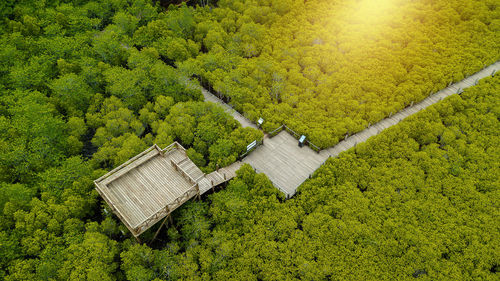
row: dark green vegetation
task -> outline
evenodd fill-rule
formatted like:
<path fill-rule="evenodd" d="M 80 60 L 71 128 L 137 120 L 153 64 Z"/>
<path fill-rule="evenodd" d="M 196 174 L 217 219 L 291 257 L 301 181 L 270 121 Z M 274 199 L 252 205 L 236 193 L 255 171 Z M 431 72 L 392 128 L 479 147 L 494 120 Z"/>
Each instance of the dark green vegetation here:
<path fill-rule="evenodd" d="M 182 21 L 186 13 L 186 8 L 160 15 L 160 8 L 147 1 L 92 1 L 76 6 L 70 3 L 55 4 L 27 1 L 17 4 L 2 1 L 2 24 L 0 46 L 0 279 L 15 280 L 81 279 L 106 280 L 119 278 L 119 255 L 126 230 L 110 217 L 103 218 L 101 205 L 92 181 L 107 170 L 118 165 L 155 143 L 163 147 L 176 140 L 186 147 L 192 160 L 207 172 L 234 162 L 246 149 L 247 144 L 262 137 L 262 133 L 252 129 L 244 129 L 218 106 L 202 102 L 201 90 L 186 86 L 186 80 L 174 67 L 172 53 L 176 46 L 185 51 L 187 57 L 199 54 L 200 44 L 184 40 Z M 162 24 L 158 36 L 162 41 L 151 47 L 144 47 L 143 40 L 153 40 L 146 27 L 152 21 Z"/>
<path fill-rule="evenodd" d="M 170 227 L 153 246 L 137 245 L 117 218 L 108 213 L 94 190 L 92 180 L 154 143 L 164 146 L 175 140 L 184 145 L 193 161 L 207 171 L 231 163 L 260 132 L 242 128 L 218 107 L 201 102 L 201 91 L 186 86 L 185 79 L 174 67 L 198 76 L 251 118 L 266 117 L 268 129 L 284 121 L 324 145 L 334 143 L 340 134 L 353 131 L 444 85 L 498 58 L 499 4 L 495 1 L 412 1 L 406 9 L 416 8 L 406 22 L 399 17 L 378 26 L 369 37 L 333 28 L 339 25 L 328 1 L 219 1 L 219 8 L 173 8 L 165 12 L 151 1 L 1 1 L 0 6 L 1 23 L 0 54 L 0 280 L 115 280 L 232 279 L 241 280 L 306 279 L 394 280 L 419 278 L 423 280 L 498 279 L 500 243 L 498 230 L 500 119 L 499 77 L 485 82 L 418 115 L 336 159 L 329 160 L 302 188 L 294 199 L 285 202 L 264 175 L 255 175 L 249 167 L 242 168 L 239 176 L 226 189 L 185 206 L 175 212 L 175 227 Z M 359 35 L 382 57 L 367 59 L 361 42 L 349 45 Z M 332 33 L 317 29 L 331 20 Z M 429 50 L 430 39 L 438 49 Z M 316 16 L 319 9 L 329 16 Z M 388 23 L 392 32 L 382 32 Z M 305 127 L 300 118 L 311 120 Z M 394 50 L 386 51 L 387 41 Z"/>

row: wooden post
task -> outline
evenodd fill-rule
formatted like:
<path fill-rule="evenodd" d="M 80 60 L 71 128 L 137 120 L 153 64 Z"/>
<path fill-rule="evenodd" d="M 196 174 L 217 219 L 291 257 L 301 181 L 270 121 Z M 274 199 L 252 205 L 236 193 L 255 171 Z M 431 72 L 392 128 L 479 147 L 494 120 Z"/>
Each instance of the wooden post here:
<path fill-rule="evenodd" d="M 139 237 L 138 236 L 134 236 L 136 240 L 139 244 L 143 244 L 142 243 Z"/>
<path fill-rule="evenodd" d="M 170 212 L 165 219 L 164 219 L 162 223 L 158 229 L 155 233 L 155 234 L 150 243 L 154 241 L 162 228 L 165 223 L 170 216 Z"/>
<path fill-rule="evenodd" d="M 196 187 L 197 193 L 197 199 L 200 200 L 201 200 L 201 196 L 200 192 L 199 185 L 197 182 L 195 186 Z"/>

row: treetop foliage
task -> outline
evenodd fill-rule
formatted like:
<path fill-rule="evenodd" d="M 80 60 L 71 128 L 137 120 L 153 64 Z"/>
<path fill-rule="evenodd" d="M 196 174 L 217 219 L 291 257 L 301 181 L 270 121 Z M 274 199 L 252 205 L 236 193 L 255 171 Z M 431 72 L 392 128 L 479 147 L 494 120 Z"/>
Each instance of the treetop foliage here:
<path fill-rule="evenodd" d="M 414 280 L 498 280 L 499 268 L 498 208 L 500 105 L 498 76 L 427 109 L 325 164 L 289 201 L 263 176 L 245 164 L 226 188 L 195 202 L 189 202 L 174 212 L 174 225 L 168 225 L 153 245 L 139 245 L 95 191 L 93 180 L 155 143 L 163 147 L 176 140 L 186 147 L 188 156 L 206 173 L 234 162 L 246 149 L 247 144 L 264 136 L 261 131 L 242 127 L 217 105 L 203 102 L 201 91 L 185 80 L 190 77 L 222 97 L 251 119 L 265 118 L 264 130 L 271 130 L 284 123 L 322 146 L 330 146 L 347 133 L 353 133 L 464 76 L 499 58 L 500 6 L 496 1 L 380 1 L 379 7 L 364 1 L 279 0 L 187 1 L 190 5 L 169 5 L 171 1 L 130 0 L 54 1 L 18 1 L 0 0 L 0 279 L 5 280 L 293 280 Z M 373 17 L 365 8 L 381 8 L 388 16 Z M 143 235 L 145 241 L 153 237 L 154 228 Z"/>
<path fill-rule="evenodd" d="M 397 0 L 369 1 L 241 1 L 219 1 L 210 18 L 202 17 L 203 38 L 195 36 L 195 41 L 201 43 L 204 53 L 180 63 L 180 68 L 202 78 L 202 83 L 230 101 L 234 107 L 255 121 L 262 116 L 267 122 L 263 129 L 272 130 L 284 123 L 323 148 L 332 146 L 345 136 L 362 130 L 368 126 L 443 88 L 453 81 L 457 81 L 500 59 L 498 32 L 500 7 L 493 1 L 401 1 Z"/>

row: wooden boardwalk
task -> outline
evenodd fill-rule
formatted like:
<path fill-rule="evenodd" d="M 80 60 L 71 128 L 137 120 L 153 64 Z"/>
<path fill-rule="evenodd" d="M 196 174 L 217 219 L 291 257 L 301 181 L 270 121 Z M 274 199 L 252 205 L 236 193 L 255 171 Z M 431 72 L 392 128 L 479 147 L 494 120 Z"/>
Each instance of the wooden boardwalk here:
<path fill-rule="evenodd" d="M 229 105 L 214 95 L 204 88 L 194 83 L 188 79 L 186 79 L 185 83 L 191 87 L 193 87 L 201 90 L 204 97 L 205 101 L 214 103 L 219 105 L 228 113 L 232 115 L 234 119 L 235 119 L 240 123 L 242 127 L 250 127 L 255 129 L 259 129 L 258 128 L 255 124 L 233 108 Z"/>
<path fill-rule="evenodd" d="M 293 196 L 300 185 L 317 169 L 330 157 L 336 157 L 342 152 L 347 150 L 388 128 L 397 124 L 404 119 L 451 95 L 455 94 L 464 89 L 473 86 L 481 79 L 492 75 L 493 72 L 500 70 L 500 61 L 499 61 L 468 77 L 426 98 L 420 102 L 406 108 L 390 117 L 384 119 L 360 132 L 350 136 L 336 145 L 327 149 L 321 150 L 319 154 L 315 152 L 308 147 L 299 148 L 297 140 L 287 133 L 283 131 L 273 138 L 265 137 L 264 143 L 242 160 L 245 163 L 252 165 L 256 171 L 265 173 L 275 186 L 289 197 Z M 206 90 L 202 90 L 206 100 L 220 104 L 226 108 L 228 112 L 232 114 L 243 126 L 257 128 L 252 122 L 233 110 L 219 99 Z"/>
<path fill-rule="evenodd" d="M 223 107 L 225 111 L 231 114 L 242 126 L 243 127 L 251 127 L 257 129 L 259 128 L 256 125 L 241 114 L 230 106 L 217 97 L 210 93 L 210 92 L 203 88 L 201 88 L 201 89 L 206 101 L 212 102 L 218 104 Z"/>
<path fill-rule="evenodd" d="M 315 152 L 310 148 L 306 146 L 302 147 L 298 147 L 298 141 L 286 131 L 283 131 L 271 138 L 266 136 L 262 145 L 245 157 L 242 161 L 251 165 L 257 172 L 266 174 L 276 187 L 288 197 L 292 196 L 296 192 L 296 188 L 300 185 L 326 160 L 324 156 Z"/>
<path fill-rule="evenodd" d="M 161 150 L 156 144 L 94 181 L 97 190 L 110 207 L 136 238 L 156 223 L 169 215 L 177 208 L 195 196 L 199 197 L 216 186 L 228 181 L 236 176 L 236 172 L 243 163 L 248 163 L 258 172 L 264 172 L 275 186 L 289 198 L 295 194 L 298 187 L 330 157 L 334 157 L 388 128 L 395 125 L 404 119 L 451 95 L 459 93 L 464 89 L 473 86 L 481 79 L 491 75 L 500 69 L 500 62 L 496 62 L 477 73 L 395 114 L 338 143 L 333 147 L 316 152 L 307 146 L 299 147 L 296 139 L 284 130 L 272 138 L 266 135 L 262 144 L 240 162 L 236 162 L 231 165 L 208 174 L 204 174 L 187 156 L 185 149 L 176 142 Z M 207 91 L 202 89 L 205 99 L 221 105 L 237 120 L 245 127 L 257 128 L 257 126 Z M 154 237 L 159 233 L 163 222 Z"/>
<path fill-rule="evenodd" d="M 404 119 L 450 96 L 462 91 L 467 88 L 475 85 L 480 80 L 491 75 L 500 69 L 500 61 L 495 63 L 472 75 L 426 98 L 420 102 L 404 109 L 390 117 L 386 118 L 362 131 L 351 136 L 334 146 L 324 150 L 319 153 L 327 157 L 335 157 L 341 153 L 353 147 L 358 143 L 364 142 L 371 137 L 378 134 L 382 131 L 397 124 Z"/>
<path fill-rule="evenodd" d="M 206 175 L 203 179 L 199 181 L 200 187 L 200 193 L 203 194 L 216 186 L 228 181 L 236 176 L 236 171 L 241 167 L 242 163 L 238 160 L 237 162 Z"/>
<path fill-rule="evenodd" d="M 187 201 L 196 196 L 200 197 L 204 193 L 236 176 L 236 171 L 241 165 L 240 161 L 207 175 L 202 172 L 187 156 L 185 149 L 179 144 L 175 142 L 163 150 L 154 145 L 95 181 L 96 189 L 110 207 L 136 238 L 156 223 L 166 217 L 177 208 Z"/>

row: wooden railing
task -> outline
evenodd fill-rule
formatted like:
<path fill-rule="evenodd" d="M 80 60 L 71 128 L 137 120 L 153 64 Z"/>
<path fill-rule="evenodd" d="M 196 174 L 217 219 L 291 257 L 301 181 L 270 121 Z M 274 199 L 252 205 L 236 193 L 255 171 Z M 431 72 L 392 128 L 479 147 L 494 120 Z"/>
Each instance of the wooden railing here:
<path fill-rule="evenodd" d="M 273 182 L 272 180 L 268 178 L 268 179 L 273 185 L 275 187 L 281 192 L 285 195 L 285 199 L 289 199 L 291 197 L 290 194 L 289 194 L 284 190 Z M 258 171 L 255 167 L 254 169 L 255 173 L 259 173 L 259 169 Z"/>
<path fill-rule="evenodd" d="M 263 144 L 263 139 L 262 139 L 258 141 L 256 141 L 256 145 L 249 150 L 248 150 L 242 154 L 240 155 L 238 159 L 240 160 L 244 158 L 246 156 L 251 152 L 253 151 L 259 146 Z"/>
<path fill-rule="evenodd" d="M 169 203 L 164 207 L 161 208 L 156 212 L 145 220 L 139 225 L 133 231 L 139 235 L 143 232 L 148 229 L 150 225 L 153 225 L 160 220 L 172 212 L 184 203 L 189 200 L 195 196 L 199 194 L 199 188 L 197 184 L 194 184 L 193 186 L 180 196 L 170 203 Z"/>
<path fill-rule="evenodd" d="M 280 133 L 283 130 L 284 126 L 285 125 L 282 125 L 280 126 L 274 130 L 268 133 L 269 137 L 273 137 Z"/>
<path fill-rule="evenodd" d="M 183 176 L 192 184 L 196 184 L 198 182 L 193 178 L 185 171 L 180 167 L 178 163 L 175 163 L 171 158 L 171 164 L 174 166 L 175 170 L 180 171 Z"/>
<path fill-rule="evenodd" d="M 96 185 L 100 188 L 98 188 L 96 189 L 101 196 L 111 208 L 112 210 L 125 225 L 134 235 L 134 236 L 138 236 L 140 234 L 136 234 L 132 226 L 124 219 L 125 217 L 120 211 L 112 202 L 108 196 L 105 192 L 101 190 L 101 188 L 99 184 Z"/>
<path fill-rule="evenodd" d="M 175 149 L 176 147 L 177 149 L 177 142 L 173 142 L 173 143 L 169 145 L 163 149 L 162 150 L 163 153 L 167 153 Z"/>
<path fill-rule="evenodd" d="M 127 161 L 119 166 L 113 169 L 107 173 L 96 180 L 94 181 L 97 182 L 101 182 L 103 179 L 108 177 L 119 171 L 134 162 L 141 157 L 148 153 L 154 149 L 157 149 L 158 151 L 162 151 L 155 143 L 154 145 L 145 150 L 139 154 L 131 158 Z"/>
<path fill-rule="evenodd" d="M 175 149 L 181 150 L 181 151 L 185 153 L 186 150 L 185 149 L 182 145 L 175 141 L 176 142 L 174 142 L 163 149 L 161 149 L 161 152 L 164 154 L 166 154 Z"/>
<path fill-rule="evenodd" d="M 301 135 L 297 133 L 290 128 L 284 124 L 274 130 L 269 133 L 268 132 L 269 137 L 273 137 L 280 133 L 280 132 L 284 130 L 291 134 L 294 138 L 298 139 L 302 136 Z M 321 151 L 321 148 L 308 140 L 309 139 L 306 139 L 306 143 L 310 148 L 318 153 Z"/>

